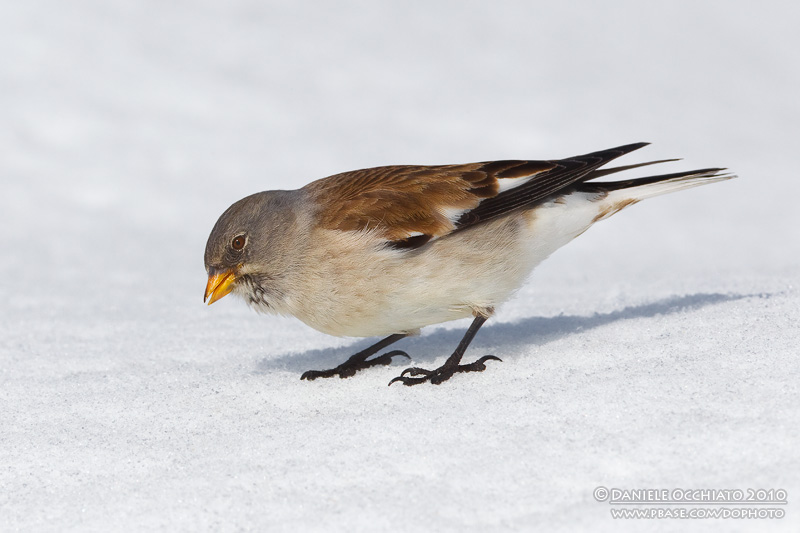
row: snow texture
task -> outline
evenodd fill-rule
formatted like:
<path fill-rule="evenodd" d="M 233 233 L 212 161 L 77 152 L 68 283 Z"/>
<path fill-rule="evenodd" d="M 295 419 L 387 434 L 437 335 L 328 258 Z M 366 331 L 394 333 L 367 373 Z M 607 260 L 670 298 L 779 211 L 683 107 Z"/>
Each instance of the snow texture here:
<path fill-rule="evenodd" d="M 799 4 L 767 1 L 586 2 L 346 2 L 33 0 L 0 5 L 0 248 L 0 531 L 512 531 L 800 531 L 800 237 L 800 185 L 796 161 L 800 131 Z M 231 202 L 259 190 L 295 187 L 336 172 L 385 164 L 438 164 L 509 158 L 559 158 L 636 141 L 655 143 L 622 161 L 684 157 L 664 172 L 725 165 L 741 178 L 646 201 L 597 225 L 549 259 L 479 333 L 467 357 L 493 353 L 504 359 L 481 374 L 460 375 L 442 386 L 386 387 L 403 366 L 374 368 L 351 378 L 300 382 L 302 371 L 336 365 L 372 340 L 329 338 L 292 319 L 260 316 L 232 297 L 204 307 L 204 243 L 217 217 Z M 781 520 L 613 520 L 608 505 L 592 498 L 596 488 L 785 488 L 789 501 Z M 468 322 L 432 327 L 398 345 L 423 366 L 439 365 L 452 350 Z"/>

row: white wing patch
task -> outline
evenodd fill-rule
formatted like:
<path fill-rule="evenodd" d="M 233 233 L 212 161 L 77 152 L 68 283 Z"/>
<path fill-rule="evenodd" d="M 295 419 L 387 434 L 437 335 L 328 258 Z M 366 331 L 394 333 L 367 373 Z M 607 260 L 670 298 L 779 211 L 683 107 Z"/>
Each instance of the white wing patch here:
<path fill-rule="evenodd" d="M 525 184 L 532 178 L 541 172 L 537 172 L 528 176 L 512 178 L 498 178 L 498 183 L 499 189 L 498 194 Z"/>
<path fill-rule="evenodd" d="M 439 212 L 445 216 L 452 224 L 455 224 L 464 213 L 471 209 L 456 208 L 450 207 L 439 207 Z"/>
<path fill-rule="evenodd" d="M 525 184 L 532 178 L 538 174 L 538 171 L 532 174 L 527 176 L 512 178 L 498 178 L 498 194 L 515 188 Z M 461 217 L 465 213 L 472 209 L 455 208 L 451 207 L 440 207 L 439 212 L 445 216 L 454 225 Z"/>

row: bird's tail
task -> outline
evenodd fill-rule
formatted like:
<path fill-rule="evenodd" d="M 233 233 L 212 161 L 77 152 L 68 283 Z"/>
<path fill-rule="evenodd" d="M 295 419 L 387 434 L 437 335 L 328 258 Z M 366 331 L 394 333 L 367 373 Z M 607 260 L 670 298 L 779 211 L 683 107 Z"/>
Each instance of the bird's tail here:
<path fill-rule="evenodd" d="M 698 186 L 734 178 L 733 174 L 725 172 L 724 168 L 711 168 L 610 182 L 583 182 L 576 189 L 581 192 L 604 194 L 600 215 L 595 220 L 604 219 L 624 208 L 645 199 Z"/>
<path fill-rule="evenodd" d="M 730 179 L 737 176 L 730 173 L 726 173 L 724 168 L 710 168 L 704 169 L 609 182 L 583 182 L 576 188 L 583 192 L 607 192 L 611 196 L 621 196 L 634 197 L 640 200 L 667 193 L 674 192 L 698 186 Z M 626 191 L 623 195 L 613 194 L 618 191 Z"/>

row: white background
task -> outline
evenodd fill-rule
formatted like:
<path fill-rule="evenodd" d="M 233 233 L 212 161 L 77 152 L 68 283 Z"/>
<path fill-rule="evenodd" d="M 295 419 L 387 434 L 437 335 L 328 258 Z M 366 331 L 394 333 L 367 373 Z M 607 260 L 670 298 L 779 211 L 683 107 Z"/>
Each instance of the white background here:
<path fill-rule="evenodd" d="M 0 6 L 0 531 L 217 530 L 520 530 L 796 530 L 800 521 L 800 361 L 800 237 L 798 9 L 792 2 L 450 2 L 78 1 L 30 0 Z M 214 221 L 231 202 L 259 190 L 296 187 L 335 172 L 384 164 L 456 163 L 507 158 L 558 158 L 638 141 L 655 143 L 622 161 L 684 157 L 663 171 L 725 165 L 741 178 L 648 201 L 600 224 L 549 259 L 478 335 L 467 357 L 492 353 L 504 358 L 482 374 L 460 375 L 442 386 L 386 387 L 403 366 L 374 368 L 347 380 L 299 381 L 302 371 L 335 365 L 371 341 L 326 337 L 293 319 L 259 316 L 231 297 L 205 308 L 203 246 Z M 769 521 L 615 521 L 591 492 L 600 485 L 612 488 L 784 488 L 790 493 L 785 519 Z M 451 351 L 468 323 L 456 321 L 397 344 L 423 366 L 439 365 Z"/>

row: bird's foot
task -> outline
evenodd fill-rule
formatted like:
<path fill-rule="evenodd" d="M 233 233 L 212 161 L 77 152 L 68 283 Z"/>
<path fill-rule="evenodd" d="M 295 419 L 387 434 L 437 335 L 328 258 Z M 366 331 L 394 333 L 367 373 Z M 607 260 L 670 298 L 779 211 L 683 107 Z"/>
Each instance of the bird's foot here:
<path fill-rule="evenodd" d="M 440 384 L 447 380 L 456 373 L 467 372 L 483 372 L 486 368 L 484 363 L 488 360 L 503 361 L 499 358 L 492 355 L 487 355 L 470 364 L 447 365 L 446 362 L 443 366 L 433 370 L 427 370 L 422 368 L 416 367 L 409 368 L 403 371 L 400 376 L 393 379 L 389 384 L 390 385 L 396 382 L 400 382 L 407 386 L 410 386 L 427 382 L 434 384 Z"/>
<path fill-rule="evenodd" d="M 394 356 L 403 356 L 410 360 L 410 356 L 405 352 L 400 350 L 394 350 L 381 355 L 374 358 L 361 361 L 348 361 L 334 368 L 320 371 L 316 370 L 310 370 L 303 373 L 300 380 L 313 380 L 317 378 L 328 378 L 336 376 L 343 378 L 352 377 L 360 370 L 379 365 L 390 365 Z"/>

